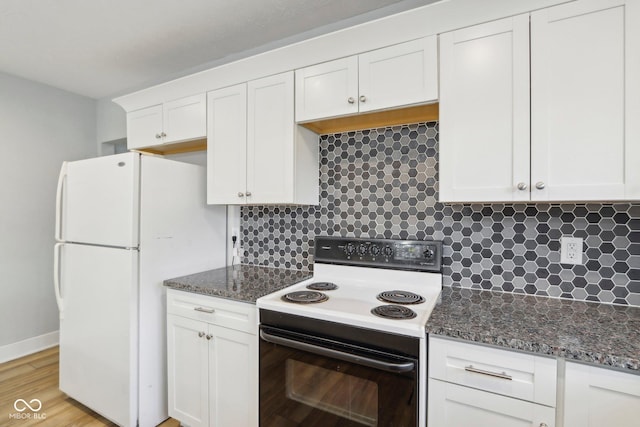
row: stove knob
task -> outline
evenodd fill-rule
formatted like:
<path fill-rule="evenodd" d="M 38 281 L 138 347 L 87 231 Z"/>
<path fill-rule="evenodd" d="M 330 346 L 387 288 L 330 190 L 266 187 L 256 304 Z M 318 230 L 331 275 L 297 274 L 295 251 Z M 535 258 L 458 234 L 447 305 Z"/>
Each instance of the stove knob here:
<path fill-rule="evenodd" d="M 383 250 L 383 254 L 388 257 L 391 257 L 389 256 L 393 255 L 393 248 L 390 246 L 385 246 Z"/>
<path fill-rule="evenodd" d="M 371 245 L 370 247 L 370 251 L 371 255 L 376 256 L 380 254 L 380 247 L 377 245 Z"/>
<path fill-rule="evenodd" d="M 428 248 L 429 249 L 425 249 L 423 253 L 424 258 L 429 259 L 433 258 L 434 254 L 434 252 L 433 250 Z"/>
<path fill-rule="evenodd" d="M 352 243 L 347 243 L 344 248 L 345 253 L 349 256 L 353 254 L 355 251 L 355 245 Z"/>
<path fill-rule="evenodd" d="M 368 248 L 365 244 L 362 244 L 357 247 L 357 249 L 358 255 L 363 256 L 367 254 Z"/>

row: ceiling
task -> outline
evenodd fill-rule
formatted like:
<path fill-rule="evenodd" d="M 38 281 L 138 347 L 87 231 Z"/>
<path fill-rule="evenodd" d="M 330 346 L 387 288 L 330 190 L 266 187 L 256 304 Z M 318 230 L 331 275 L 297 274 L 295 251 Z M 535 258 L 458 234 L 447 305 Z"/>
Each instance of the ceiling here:
<path fill-rule="evenodd" d="M 0 0 L 0 71 L 94 98 L 115 96 L 303 39 L 434 2 L 436 0 Z"/>

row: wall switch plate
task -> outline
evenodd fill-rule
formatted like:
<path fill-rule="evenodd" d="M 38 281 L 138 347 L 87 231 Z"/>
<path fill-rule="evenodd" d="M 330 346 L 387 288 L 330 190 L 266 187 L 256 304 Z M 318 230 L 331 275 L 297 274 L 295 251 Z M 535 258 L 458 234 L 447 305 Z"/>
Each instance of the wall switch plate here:
<path fill-rule="evenodd" d="M 575 264 L 573 265 L 583 264 L 583 238 L 567 237 L 561 237 L 561 252 L 560 263 L 565 264 Z"/>

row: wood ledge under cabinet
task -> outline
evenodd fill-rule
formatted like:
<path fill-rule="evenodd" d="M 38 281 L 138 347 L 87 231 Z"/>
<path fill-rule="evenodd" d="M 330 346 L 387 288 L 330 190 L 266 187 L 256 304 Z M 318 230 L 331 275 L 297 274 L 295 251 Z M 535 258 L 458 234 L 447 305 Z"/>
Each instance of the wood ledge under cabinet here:
<path fill-rule="evenodd" d="M 343 117 L 337 117 L 309 122 L 304 123 L 300 123 L 300 125 L 320 135 L 359 130 L 370 129 L 414 123 L 434 121 L 438 120 L 439 114 L 439 103 L 433 103 L 431 104 L 412 106 L 404 108 L 366 113 Z"/>
<path fill-rule="evenodd" d="M 192 140 L 161 145 L 136 149 L 135 151 L 160 155 L 167 155 L 176 154 L 199 151 L 206 151 L 207 147 L 207 138 L 201 138 L 203 139 Z"/>

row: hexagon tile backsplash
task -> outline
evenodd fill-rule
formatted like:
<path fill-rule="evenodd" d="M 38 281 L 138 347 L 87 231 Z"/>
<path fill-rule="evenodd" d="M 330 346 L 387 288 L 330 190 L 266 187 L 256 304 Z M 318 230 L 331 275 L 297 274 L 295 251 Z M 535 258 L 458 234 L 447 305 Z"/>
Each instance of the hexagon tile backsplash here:
<path fill-rule="evenodd" d="M 418 239 L 444 240 L 443 285 L 523 293 L 640 306 L 640 204 L 466 204 L 444 205 L 438 202 L 438 122 L 432 122 L 388 128 L 320 136 L 320 206 L 241 207 L 242 246 L 245 251 L 244 263 L 277 267 L 307 269 L 312 268 L 313 238 L 317 235 L 335 235 L 351 237 Z M 584 265 L 569 266 L 560 263 L 560 237 L 564 235 L 584 238 Z"/>

